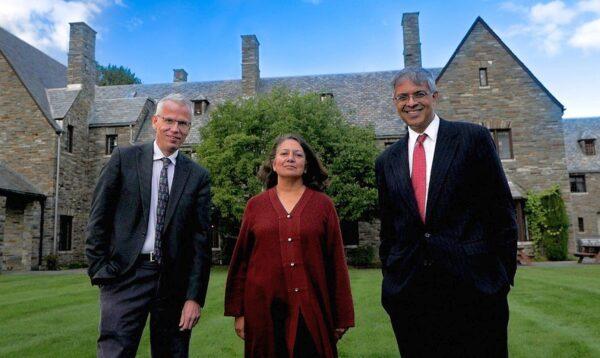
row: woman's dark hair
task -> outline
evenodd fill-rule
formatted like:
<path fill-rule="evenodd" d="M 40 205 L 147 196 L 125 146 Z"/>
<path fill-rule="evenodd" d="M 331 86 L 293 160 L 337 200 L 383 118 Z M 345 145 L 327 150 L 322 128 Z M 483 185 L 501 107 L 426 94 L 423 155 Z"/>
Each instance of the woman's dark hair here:
<path fill-rule="evenodd" d="M 322 192 L 329 184 L 327 172 L 322 163 L 316 154 L 308 144 L 301 136 L 294 134 L 288 134 L 277 137 L 267 160 L 264 161 L 259 170 L 258 177 L 264 184 L 267 189 L 274 187 L 277 183 L 278 177 L 277 173 L 273 169 L 273 162 L 275 158 L 278 147 L 286 140 L 296 140 L 301 146 L 306 156 L 305 172 L 302 177 L 304 185 L 314 190 Z"/>

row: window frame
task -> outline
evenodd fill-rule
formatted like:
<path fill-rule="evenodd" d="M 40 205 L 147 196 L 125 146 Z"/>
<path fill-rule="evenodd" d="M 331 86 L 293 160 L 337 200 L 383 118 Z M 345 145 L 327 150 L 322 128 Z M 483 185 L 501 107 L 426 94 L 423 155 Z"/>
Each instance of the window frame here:
<path fill-rule="evenodd" d="M 578 230 L 580 233 L 585 232 L 584 218 L 582 217 L 578 217 Z"/>
<path fill-rule="evenodd" d="M 73 153 L 73 149 L 74 131 L 74 126 L 69 124 L 68 126 L 67 124 L 67 132 L 66 145 L 66 149 L 68 153 Z"/>
<path fill-rule="evenodd" d="M 570 190 L 571 193 L 587 193 L 586 179 L 585 174 L 569 174 Z M 579 186 L 583 187 L 581 188 L 584 190 L 578 190 L 581 189 Z"/>
<path fill-rule="evenodd" d="M 118 145 L 118 134 L 107 134 L 105 138 L 105 155 L 111 155 L 114 150 Z M 111 148 L 110 145 L 110 139 L 113 139 L 114 137 L 114 144 Z"/>
<path fill-rule="evenodd" d="M 489 80 L 487 67 L 480 67 L 479 70 L 479 87 L 483 87 L 485 88 L 489 87 Z M 483 73 L 483 78 L 482 76 Z"/>
<path fill-rule="evenodd" d="M 513 143 L 512 136 L 512 132 L 511 128 L 490 128 L 489 130 L 494 142 L 496 149 L 498 155 L 501 160 L 507 160 L 514 159 Z M 503 158 L 500 153 L 499 148 L 498 133 L 500 132 L 507 132 L 508 134 L 509 145 L 510 157 L 506 158 Z"/>
<path fill-rule="evenodd" d="M 67 251 L 72 251 L 73 223 L 73 216 L 65 215 L 60 215 L 59 222 L 59 232 L 58 251 L 66 252 Z"/>

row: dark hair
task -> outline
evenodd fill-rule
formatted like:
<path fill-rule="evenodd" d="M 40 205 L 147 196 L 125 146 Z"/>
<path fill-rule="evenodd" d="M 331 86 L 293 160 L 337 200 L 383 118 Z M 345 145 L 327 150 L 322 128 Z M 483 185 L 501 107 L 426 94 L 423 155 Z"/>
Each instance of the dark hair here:
<path fill-rule="evenodd" d="M 322 163 L 316 154 L 308 144 L 301 136 L 294 134 L 287 134 L 277 137 L 268 158 L 264 161 L 259 170 L 258 177 L 264 184 L 267 189 L 274 187 L 277 183 L 278 177 L 277 173 L 273 169 L 273 162 L 276 155 L 277 149 L 285 140 L 295 140 L 301 145 L 306 157 L 305 172 L 302 177 L 304 185 L 314 190 L 322 192 L 329 184 L 327 172 Z"/>

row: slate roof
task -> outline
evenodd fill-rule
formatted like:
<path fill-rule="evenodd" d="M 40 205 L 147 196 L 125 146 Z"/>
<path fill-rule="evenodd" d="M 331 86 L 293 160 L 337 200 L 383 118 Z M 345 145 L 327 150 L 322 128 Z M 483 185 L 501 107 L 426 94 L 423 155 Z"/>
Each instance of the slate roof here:
<path fill-rule="evenodd" d="M 289 77 L 265 78 L 260 79 L 259 93 L 265 93 L 279 86 L 285 86 L 291 90 L 300 92 L 333 93 L 335 102 L 352 124 L 373 125 L 377 136 L 402 136 L 405 131 L 405 126 L 398 116 L 391 100 L 391 82 L 397 71 L 380 71 L 363 73 L 318 75 Z M 206 82 L 180 82 L 161 84 L 144 84 L 96 87 L 96 101 L 101 100 L 130 97 L 147 97 L 157 100 L 171 93 L 180 93 L 192 101 L 202 98 L 207 99 L 211 106 L 223 103 L 227 100 L 232 100 L 242 97 L 241 80 L 226 80 Z M 204 125 L 208 119 L 207 116 L 194 116 L 193 128 Z M 195 143 L 199 142 L 197 130 L 192 130 L 188 139 L 187 143 Z M 432 73 L 436 78 L 441 69 L 433 68 Z"/>
<path fill-rule="evenodd" d="M 4 29 L 0 26 L 0 51 L 4 55 L 39 107 L 49 122 L 57 132 L 61 130 L 57 123 L 53 120 L 52 111 L 46 93 L 46 88 L 61 88 L 66 87 L 67 81 L 67 70 L 65 66 L 34 47 L 21 40 Z"/>
<path fill-rule="evenodd" d="M 24 177 L 17 173 L 11 170 L 2 163 L 0 161 L 0 193 L 6 194 L 7 193 L 24 195 L 40 197 L 45 197 L 45 195 L 38 189 L 32 184 L 27 181 Z"/>
<path fill-rule="evenodd" d="M 567 165 L 568 172 L 572 173 L 593 172 L 600 172 L 600 117 L 589 117 L 585 118 L 572 118 L 562 119 Z M 595 139 L 596 155 L 585 155 L 578 141 L 583 139 Z"/>
<path fill-rule="evenodd" d="M 75 88 L 65 88 L 47 89 L 46 92 L 48 100 L 50 106 L 53 119 L 60 119 L 64 118 L 68 111 L 71 107 L 78 95 L 81 91 L 80 86 Z"/>
<path fill-rule="evenodd" d="M 149 99 L 146 97 L 137 97 L 133 98 L 122 98 L 95 100 L 93 108 L 93 112 L 89 122 L 90 127 L 111 126 L 120 126 L 134 124 L 140 116 L 145 104 Z"/>

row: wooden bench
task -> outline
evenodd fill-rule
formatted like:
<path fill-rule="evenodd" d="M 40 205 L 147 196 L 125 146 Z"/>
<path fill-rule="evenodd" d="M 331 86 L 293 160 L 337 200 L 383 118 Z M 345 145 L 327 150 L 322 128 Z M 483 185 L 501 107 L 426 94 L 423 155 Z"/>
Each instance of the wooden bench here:
<path fill-rule="evenodd" d="M 585 257 L 593 258 L 595 263 L 600 263 L 600 237 L 596 238 L 581 238 L 577 240 L 578 244 L 577 252 L 573 253 L 573 255 L 579 258 L 577 263 L 582 263 Z"/>

